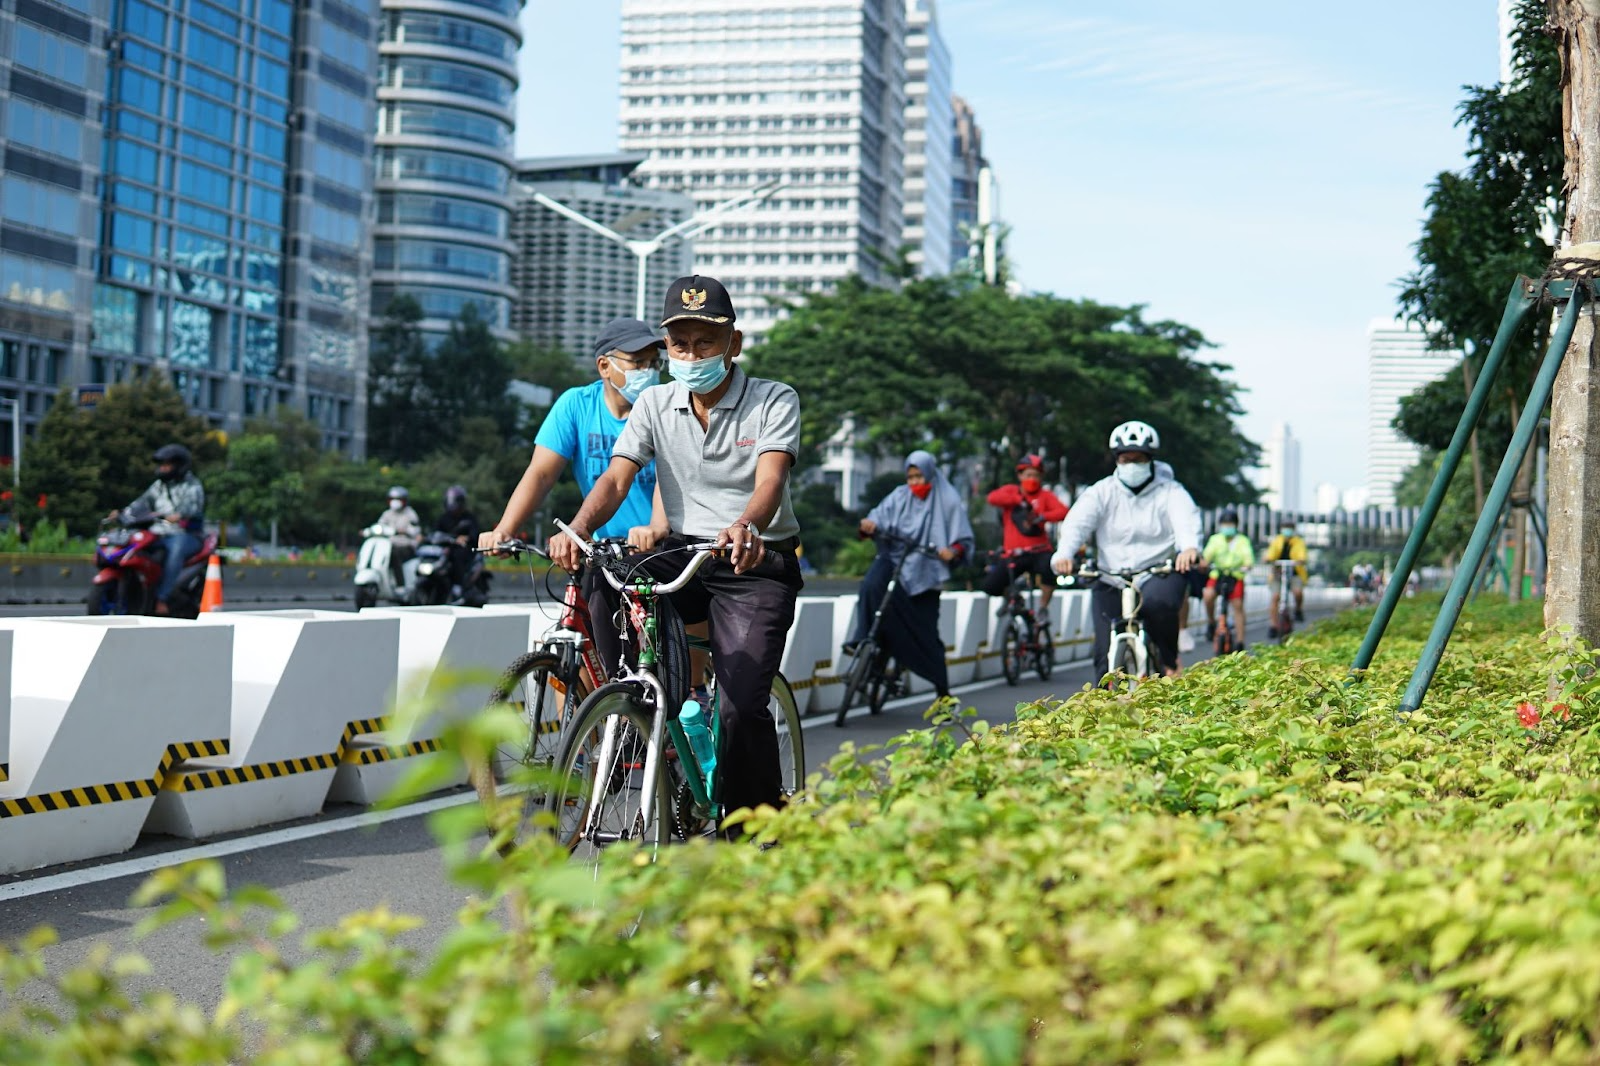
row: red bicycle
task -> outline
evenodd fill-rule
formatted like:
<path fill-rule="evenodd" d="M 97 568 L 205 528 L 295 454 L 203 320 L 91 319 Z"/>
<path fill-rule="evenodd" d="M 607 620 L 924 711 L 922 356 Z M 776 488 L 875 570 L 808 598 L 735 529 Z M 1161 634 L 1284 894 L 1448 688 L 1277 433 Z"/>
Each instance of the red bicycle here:
<path fill-rule="evenodd" d="M 1055 651 L 1048 621 L 1040 618 L 1033 609 L 1035 590 L 1031 572 L 1018 573 L 1019 554 L 999 551 L 986 553 L 992 561 L 1006 565 L 1009 574 L 1005 602 L 1001 609 L 1001 615 L 1008 618 L 1001 642 L 1001 658 L 1003 673 L 1008 685 L 1018 685 L 1023 671 L 1030 663 L 1041 680 L 1048 680 L 1052 674 L 1055 660 Z"/>

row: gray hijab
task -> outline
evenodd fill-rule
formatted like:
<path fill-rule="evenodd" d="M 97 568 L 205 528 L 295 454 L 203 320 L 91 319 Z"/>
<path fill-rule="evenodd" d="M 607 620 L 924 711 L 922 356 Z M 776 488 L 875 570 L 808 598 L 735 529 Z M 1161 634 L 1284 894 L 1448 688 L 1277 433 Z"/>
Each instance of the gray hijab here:
<path fill-rule="evenodd" d="M 974 536 L 964 500 L 939 467 L 934 456 L 926 450 L 916 450 L 906 458 L 905 468 L 917 467 L 933 488 L 926 499 L 917 499 L 906 485 L 899 485 L 867 515 L 881 529 L 911 539 L 914 543 L 939 549 L 961 545 L 970 557 L 974 547 Z M 939 559 L 915 552 L 901 570 L 901 584 L 908 595 L 914 596 L 940 586 L 949 578 L 949 567 Z M 897 562 L 906 549 L 902 544 L 884 544 L 879 551 Z"/>

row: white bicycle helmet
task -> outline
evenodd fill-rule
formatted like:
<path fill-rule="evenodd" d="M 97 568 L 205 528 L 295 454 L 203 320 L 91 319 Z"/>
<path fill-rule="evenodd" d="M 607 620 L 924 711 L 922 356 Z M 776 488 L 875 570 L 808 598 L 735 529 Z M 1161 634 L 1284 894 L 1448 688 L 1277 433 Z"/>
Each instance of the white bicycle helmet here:
<path fill-rule="evenodd" d="M 1116 454 L 1127 452 L 1142 452 L 1154 455 L 1160 448 L 1160 436 L 1153 427 L 1143 421 L 1131 420 L 1117 426 L 1112 432 L 1109 439 L 1109 448 Z"/>

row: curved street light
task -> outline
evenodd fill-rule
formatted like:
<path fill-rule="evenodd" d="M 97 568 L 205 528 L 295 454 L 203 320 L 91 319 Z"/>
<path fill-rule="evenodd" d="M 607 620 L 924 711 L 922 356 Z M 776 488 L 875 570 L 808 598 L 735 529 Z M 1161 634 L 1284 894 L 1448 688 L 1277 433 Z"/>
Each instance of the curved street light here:
<path fill-rule="evenodd" d="M 669 241 L 675 239 L 689 239 L 719 225 L 730 212 L 766 199 L 785 187 L 785 183 L 773 179 L 719 203 L 707 210 L 691 216 L 648 239 L 627 238 L 609 227 L 542 193 L 524 185 L 524 190 L 537 203 L 606 238 L 621 244 L 637 257 L 635 305 L 635 318 L 645 320 L 646 296 L 646 271 L 648 257 Z"/>

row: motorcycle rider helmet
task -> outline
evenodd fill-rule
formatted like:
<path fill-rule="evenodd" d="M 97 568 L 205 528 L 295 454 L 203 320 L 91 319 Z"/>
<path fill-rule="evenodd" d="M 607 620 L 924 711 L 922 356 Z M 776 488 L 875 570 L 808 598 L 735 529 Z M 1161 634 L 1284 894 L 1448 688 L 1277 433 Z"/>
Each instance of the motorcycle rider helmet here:
<path fill-rule="evenodd" d="M 387 498 L 391 500 L 398 499 L 402 501 L 408 502 L 409 498 L 408 490 L 403 486 L 396 485 L 390 487 L 387 494 Z"/>
<path fill-rule="evenodd" d="M 156 450 L 151 457 L 158 467 L 158 476 L 162 481 L 170 483 L 181 481 L 186 477 L 192 468 L 192 455 L 186 447 L 177 443 L 170 443 Z"/>
<path fill-rule="evenodd" d="M 1109 439 L 1109 447 L 1112 452 L 1119 455 L 1128 452 L 1141 452 L 1154 456 L 1160 447 L 1160 436 L 1153 427 L 1143 421 L 1131 420 L 1116 427 L 1112 432 Z"/>
<path fill-rule="evenodd" d="M 454 512 L 465 510 L 467 502 L 467 494 L 465 488 L 459 485 L 452 485 L 444 493 L 444 505 L 446 512 Z"/>

